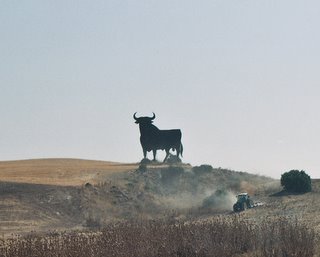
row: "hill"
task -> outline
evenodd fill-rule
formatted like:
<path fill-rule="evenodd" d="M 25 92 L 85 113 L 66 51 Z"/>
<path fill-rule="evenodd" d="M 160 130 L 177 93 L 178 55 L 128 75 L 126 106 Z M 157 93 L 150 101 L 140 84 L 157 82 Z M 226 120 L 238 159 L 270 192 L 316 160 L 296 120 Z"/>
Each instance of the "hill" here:
<path fill-rule="evenodd" d="M 317 213 L 320 207 L 319 194 L 319 180 L 313 181 L 314 192 L 303 195 L 276 195 L 281 190 L 279 181 L 266 177 L 219 168 L 215 169 L 208 165 L 203 165 L 196 167 L 186 164 L 166 164 L 152 163 L 145 165 L 72 159 L 41 159 L 17 161 L 0 162 L 0 230 L 3 235 L 8 235 L 12 233 L 26 233 L 31 231 L 66 230 L 100 227 L 115 221 L 138 219 L 160 219 L 166 216 L 172 216 L 176 219 L 190 219 L 207 220 L 216 215 L 232 215 L 232 207 L 237 193 L 244 191 L 248 192 L 257 200 L 265 202 L 264 206 L 247 211 L 241 214 L 247 220 L 273 216 L 288 216 L 300 219 L 319 230 L 319 220 Z M 214 201 L 203 201 L 211 197 Z"/>

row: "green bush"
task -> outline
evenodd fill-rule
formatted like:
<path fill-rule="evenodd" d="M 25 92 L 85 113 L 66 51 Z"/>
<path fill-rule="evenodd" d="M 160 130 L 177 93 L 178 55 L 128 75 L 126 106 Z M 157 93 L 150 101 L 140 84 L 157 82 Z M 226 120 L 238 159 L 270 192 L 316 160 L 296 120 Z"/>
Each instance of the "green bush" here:
<path fill-rule="evenodd" d="M 281 185 L 285 188 L 283 189 L 289 192 L 300 193 L 310 192 L 312 188 L 311 185 L 311 179 L 309 175 L 304 172 L 306 171 L 300 170 L 302 171 L 296 170 L 292 170 L 288 172 L 283 173 L 281 177 Z"/>

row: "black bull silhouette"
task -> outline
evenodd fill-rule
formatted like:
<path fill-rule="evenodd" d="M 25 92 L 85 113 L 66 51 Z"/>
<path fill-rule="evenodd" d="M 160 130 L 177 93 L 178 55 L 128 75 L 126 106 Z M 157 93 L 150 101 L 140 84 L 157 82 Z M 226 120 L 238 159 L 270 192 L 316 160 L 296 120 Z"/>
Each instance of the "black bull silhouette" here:
<path fill-rule="evenodd" d="M 146 158 L 148 152 L 153 150 L 153 160 L 156 160 L 156 154 L 157 150 L 165 150 L 166 154 L 165 158 L 163 162 L 166 161 L 170 153 L 170 149 L 175 150 L 177 154 L 177 158 L 179 159 L 179 155 L 183 156 L 182 155 L 183 151 L 183 147 L 181 141 L 182 134 L 180 129 L 162 130 L 158 129 L 157 127 L 152 124 L 155 118 L 155 114 L 153 112 L 153 117 L 136 117 L 136 113 L 134 113 L 133 118 L 135 119 L 135 123 L 139 124 L 140 134 L 140 140 L 143 151 L 144 158 Z"/>

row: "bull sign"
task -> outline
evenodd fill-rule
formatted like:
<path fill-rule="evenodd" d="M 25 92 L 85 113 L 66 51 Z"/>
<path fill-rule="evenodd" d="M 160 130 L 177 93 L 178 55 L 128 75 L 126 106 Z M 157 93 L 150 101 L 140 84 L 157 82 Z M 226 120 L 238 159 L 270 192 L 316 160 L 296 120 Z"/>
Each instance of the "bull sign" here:
<path fill-rule="evenodd" d="M 140 142 L 142 147 L 143 153 L 145 159 L 148 151 L 153 151 L 153 160 L 156 161 L 156 154 L 157 150 L 166 150 L 166 155 L 163 162 L 167 162 L 166 161 L 170 153 L 170 149 L 176 152 L 177 159 L 179 159 L 179 154 L 182 158 L 183 148 L 181 141 L 182 134 L 180 129 L 162 130 L 158 129 L 157 127 L 152 124 L 156 116 L 155 116 L 154 112 L 152 117 L 136 117 L 136 113 L 134 113 L 133 118 L 135 119 L 135 123 L 139 124 L 140 134 Z"/>

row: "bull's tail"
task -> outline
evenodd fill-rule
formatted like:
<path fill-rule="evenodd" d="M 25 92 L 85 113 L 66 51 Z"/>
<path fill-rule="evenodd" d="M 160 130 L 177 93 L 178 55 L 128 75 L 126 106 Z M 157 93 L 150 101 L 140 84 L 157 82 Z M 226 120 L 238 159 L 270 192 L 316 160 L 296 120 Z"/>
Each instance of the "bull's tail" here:
<path fill-rule="evenodd" d="M 181 142 L 180 144 L 180 154 L 182 158 L 183 156 L 183 146 Z"/>

